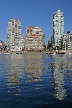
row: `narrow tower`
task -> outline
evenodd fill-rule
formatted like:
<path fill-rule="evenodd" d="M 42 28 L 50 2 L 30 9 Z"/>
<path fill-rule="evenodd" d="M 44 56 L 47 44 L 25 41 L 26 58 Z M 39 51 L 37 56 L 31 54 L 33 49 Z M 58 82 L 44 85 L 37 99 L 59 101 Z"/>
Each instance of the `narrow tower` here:
<path fill-rule="evenodd" d="M 8 48 L 12 48 L 10 47 L 14 45 L 14 41 L 16 37 L 17 38 L 21 36 L 21 23 L 19 19 L 10 19 L 8 23 L 7 32 L 7 44 Z"/>
<path fill-rule="evenodd" d="M 55 47 L 59 47 L 60 45 L 60 40 L 61 36 L 64 34 L 64 16 L 63 12 L 62 12 L 59 10 L 56 11 L 58 12 L 55 12 L 53 16 L 53 21 L 52 19 L 53 23 L 53 36 L 52 43 Z"/>

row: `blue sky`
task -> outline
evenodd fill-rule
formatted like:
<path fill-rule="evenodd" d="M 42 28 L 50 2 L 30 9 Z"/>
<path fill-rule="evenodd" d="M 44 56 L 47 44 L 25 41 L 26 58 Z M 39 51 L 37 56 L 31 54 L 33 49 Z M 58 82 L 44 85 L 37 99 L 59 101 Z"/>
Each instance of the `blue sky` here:
<path fill-rule="evenodd" d="M 45 41 L 47 45 L 48 38 L 49 40 L 51 33 L 52 35 L 52 21 L 53 13 L 58 10 L 61 10 L 64 14 L 64 28 L 65 28 L 64 30 L 65 34 L 68 30 L 72 31 L 72 0 L 0 0 L 0 40 L 6 41 L 6 29 L 8 22 L 9 19 L 12 18 L 16 18 L 20 19 L 22 26 L 21 25 L 22 30 L 22 34 L 21 34 L 23 37 L 26 29 L 29 25 L 34 26 L 38 26 L 42 28 L 44 33 L 45 33 Z"/>

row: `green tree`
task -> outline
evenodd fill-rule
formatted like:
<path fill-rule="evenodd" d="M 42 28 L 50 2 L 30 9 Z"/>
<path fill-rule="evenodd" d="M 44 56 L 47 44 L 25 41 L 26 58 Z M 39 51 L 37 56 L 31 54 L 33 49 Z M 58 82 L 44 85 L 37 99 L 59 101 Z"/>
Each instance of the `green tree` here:
<path fill-rule="evenodd" d="M 70 34 L 70 31 L 68 31 L 67 34 Z"/>

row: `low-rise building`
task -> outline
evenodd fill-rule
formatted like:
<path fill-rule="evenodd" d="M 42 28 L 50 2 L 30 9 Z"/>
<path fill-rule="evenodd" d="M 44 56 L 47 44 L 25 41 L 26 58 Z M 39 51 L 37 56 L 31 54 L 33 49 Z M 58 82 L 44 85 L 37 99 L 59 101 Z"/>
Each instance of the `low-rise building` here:
<path fill-rule="evenodd" d="M 64 50 L 72 50 L 72 33 L 70 32 L 71 33 L 64 34 L 61 38 L 61 48 Z"/>
<path fill-rule="evenodd" d="M 4 42 L 0 40 L 0 52 L 8 51 L 7 50 L 7 46 Z"/>

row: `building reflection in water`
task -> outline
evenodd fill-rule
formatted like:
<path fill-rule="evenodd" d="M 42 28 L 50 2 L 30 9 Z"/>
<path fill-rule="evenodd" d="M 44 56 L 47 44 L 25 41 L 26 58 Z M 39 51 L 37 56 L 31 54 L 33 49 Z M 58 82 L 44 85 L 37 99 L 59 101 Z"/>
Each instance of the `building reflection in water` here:
<path fill-rule="evenodd" d="M 7 63 L 7 70 L 8 68 L 7 73 L 8 71 L 6 78 L 7 82 L 7 86 L 8 92 L 11 92 L 15 94 L 16 95 L 20 95 L 21 91 L 19 86 L 21 82 L 20 83 L 22 77 L 22 82 L 24 78 L 24 81 L 31 82 L 41 81 L 41 77 L 43 73 L 43 55 L 30 55 L 26 54 L 28 55 L 11 55 L 7 57 L 8 62 Z"/>
<path fill-rule="evenodd" d="M 8 92 L 11 92 L 15 94 L 16 95 L 20 95 L 20 93 L 21 91 L 19 86 L 20 82 L 20 78 L 23 71 L 23 64 L 24 66 L 23 60 L 23 56 L 21 55 L 11 55 L 7 57 L 8 63 L 7 67 L 8 65 L 7 70 L 8 68 L 7 72 L 8 72 L 6 77 L 7 81 L 7 86 Z"/>
<path fill-rule="evenodd" d="M 27 59 L 25 63 L 25 70 L 26 80 L 29 82 L 37 82 L 42 80 L 41 77 L 43 73 L 43 55 L 40 54 L 36 55 L 32 55 L 34 54 L 30 55 L 24 55 L 24 59 L 25 57 Z"/>
<path fill-rule="evenodd" d="M 66 61 L 64 65 L 65 66 L 64 69 L 64 74 L 66 82 L 69 81 L 69 83 L 72 83 L 72 55 L 68 55 L 67 57 L 66 55 Z"/>
<path fill-rule="evenodd" d="M 51 70 L 52 68 L 51 72 L 52 70 L 52 75 L 54 86 L 55 92 L 53 92 L 53 94 L 57 99 L 62 100 L 63 100 L 66 95 L 66 90 L 64 88 L 64 75 L 63 74 L 65 66 L 64 67 L 66 60 L 63 59 L 63 57 L 59 57 L 53 56 L 54 61 L 51 65 Z"/>

